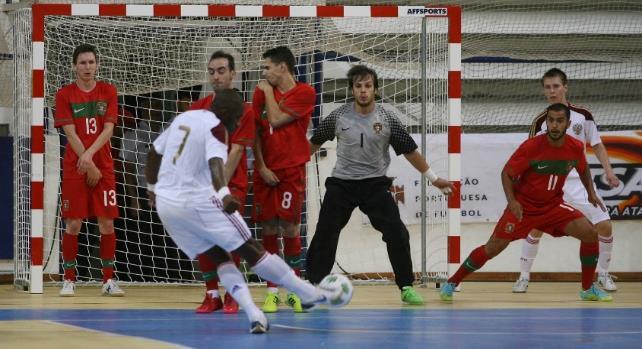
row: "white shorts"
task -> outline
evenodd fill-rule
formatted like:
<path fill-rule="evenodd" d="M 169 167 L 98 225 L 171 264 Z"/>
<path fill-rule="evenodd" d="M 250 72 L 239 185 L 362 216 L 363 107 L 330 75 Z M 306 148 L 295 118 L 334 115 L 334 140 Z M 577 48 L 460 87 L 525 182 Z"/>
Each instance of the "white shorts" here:
<path fill-rule="evenodd" d="M 596 207 L 588 202 L 588 194 L 585 189 L 579 178 L 568 178 L 563 188 L 564 195 L 563 200 L 583 213 L 593 225 L 606 220 L 610 220 L 609 212 L 602 211 L 601 207 Z M 596 192 L 595 184 L 593 184 Z"/>
<path fill-rule="evenodd" d="M 229 252 L 237 249 L 252 237 L 246 223 L 237 211 L 229 215 L 222 210 L 223 204 L 218 198 L 196 200 L 185 203 L 162 197 L 156 196 L 156 208 L 159 216 L 166 230 L 179 248 L 192 259 L 216 245 Z"/>

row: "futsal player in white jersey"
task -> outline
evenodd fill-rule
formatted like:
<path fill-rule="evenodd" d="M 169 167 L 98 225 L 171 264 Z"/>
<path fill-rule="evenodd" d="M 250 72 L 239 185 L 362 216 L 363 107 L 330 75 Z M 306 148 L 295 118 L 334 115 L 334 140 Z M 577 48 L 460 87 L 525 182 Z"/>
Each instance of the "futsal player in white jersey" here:
<path fill-rule="evenodd" d="M 240 202 L 228 190 L 224 173 L 224 164 L 227 158 L 227 148 L 228 134 L 234 130 L 243 111 L 243 101 L 235 90 L 228 89 L 218 91 L 210 109 L 189 111 L 178 115 L 172 123 L 154 142 L 148 154 L 146 173 L 150 203 L 154 204 L 165 228 L 177 245 L 192 259 L 204 252 L 218 264 L 218 274 L 225 287 L 246 312 L 251 324 L 250 333 L 265 333 L 269 328 L 267 319 L 254 303 L 243 276 L 232 261 L 228 252 L 234 251 L 247 261 L 255 273 L 262 278 L 283 286 L 299 295 L 306 310 L 320 303 L 327 303 L 333 295 L 299 279 L 283 260 L 266 252 L 261 244 L 254 240 L 244 220 L 236 210 Z"/>
<path fill-rule="evenodd" d="M 569 103 L 565 97 L 568 90 L 566 73 L 557 68 L 552 68 L 541 77 L 545 95 L 549 103 L 562 103 L 568 106 L 571 112 L 570 123 L 567 134 L 592 147 L 605 172 L 606 180 L 611 187 L 617 187 L 620 182 L 614 173 L 609 160 L 606 149 L 602 142 L 592 115 L 587 109 Z M 569 175 L 563 188 L 565 201 L 583 213 L 598 230 L 599 248 L 599 253 L 597 270 L 598 274 L 598 284 L 607 291 L 616 291 L 617 287 L 608 271 L 611 255 L 613 239 L 612 234 L 612 227 L 609 214 L 588 202 L 588 195 L 579 178 L 577 171 L 573 170 Z M 533 262 L 537 254 L 542 231 L 532 230 L 522 244 L 522 255 L 520 259 L 520 276 L 513 286 L 513 292 L 518 293 L 526 292 L 528 285 Z M 531 126 L 529 137 L 546 132 L 546 111 L 536 117 Z"/>

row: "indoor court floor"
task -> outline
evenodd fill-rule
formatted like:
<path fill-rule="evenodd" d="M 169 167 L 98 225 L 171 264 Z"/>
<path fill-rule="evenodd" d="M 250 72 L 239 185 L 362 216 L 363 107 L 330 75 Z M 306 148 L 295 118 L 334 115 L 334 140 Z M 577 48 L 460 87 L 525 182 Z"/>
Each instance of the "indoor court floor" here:
<path fill-rule="evenodd" d="M 202 299 L 203 288 L 163 286 L 150 287 L 124 286 L 127 296 L 120 298 L 101 297 L 98 285 L 79 287 L 75 298 L 60 298 L 57 287 L 46 287 L 43 295 L 32 295 L 17 291 L 10 285 L 0 285 L 0 348 L 93 348 L 339 348 L 600 348 L 642 348 L 642 283 L 620 283 L 612 303 L 581 302 L 578 298 L 579 283 L 555 283 L 533 282 L 527 294 L 512 294 L 510 283 L 502 282 L 487 283 L 471 282 L 462 285 L 463 289 L 451 304 L 442 303 L 434 286 L 419 289 L 427 303 L 421 307 L 400 305 L 398 290 L 393 286 L 357 286 L 352 304 L 344 309 L 322 309 L 306 314 L 294 314 L 289 307 L 283 305 L 278 313 L 269 314 L 271 329 L 267 335 L 249 335 L 246 314 L 225 315 L 219 312 L 208 314 L 195 314 L 194 309 Z M 261 302 L 264 288 L 254 287 L 252 291 L 256 302 Z"/>

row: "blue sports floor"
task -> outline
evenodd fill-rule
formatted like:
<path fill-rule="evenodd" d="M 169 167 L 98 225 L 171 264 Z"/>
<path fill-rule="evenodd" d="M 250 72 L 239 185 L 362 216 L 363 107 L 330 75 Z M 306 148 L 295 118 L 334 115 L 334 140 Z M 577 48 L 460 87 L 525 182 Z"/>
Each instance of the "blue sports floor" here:
<path fill-rule="evenodd" d="M 249 335 L 246 314 L 226 315 L 219 313 L 196 315 L 192 309 L 99 310 L 11 309 L 0 310 L 0 322 L 20 320 L 42 320 L 112 334 L 147 338 L 192 348 L 437 348 L 607 348 L 611 349 L 642 348 L 642 308 L 503 309 L 499 310 L 435 309 L 403 309 L 382 310 L 320 310 L 307 314 L 284 312 L 268 315 L 271 322 L 271 331 L 265 335 Z"/>

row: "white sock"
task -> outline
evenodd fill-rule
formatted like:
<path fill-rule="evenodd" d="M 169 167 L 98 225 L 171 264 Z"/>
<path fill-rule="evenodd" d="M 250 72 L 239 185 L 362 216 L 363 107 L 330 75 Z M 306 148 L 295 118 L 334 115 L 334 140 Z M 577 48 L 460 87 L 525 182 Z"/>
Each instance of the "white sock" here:
<path fill-rule="evenodd" d="M 608 271 L 611 258 L 613 243 L 613 236 L 608 237 L 598 236 L 599 244 L 599 251 L 598 264 L 597 269 L 598 273 L 607 273 Z"/>
<path fill-rule="evenodd" d="M 266 252 L 264 256 L 252 268 L 261 278 L 268 280 L 276 284 L 284 287 L 298 295 L 301 299 L 303 303 L 310 303 L 320 298 L 321 296 L 315 287 L 297 277 L 293 270 L 280 258 L 271 254 Z"/>
<path fill-rule="evenodd" d="M 264 315 L 254 303 L 251 295 L 244 278 L 232 261 L 228 263 L 224 263 L 219 265 L 217 270 L 219 278 L 224 285 L 228 293 L 236 300 L 246 313 L 251 322 L 263 317 Z"/>
<path fill-rule="evenodd" d="M 220 296 L 219 291 L 217 290 L 209 290 L 205 292 L 207 292 L 207 294 L 208 294 L 213 298 L 221 297 Z"/>
<path fill-rule="evenodd" d="M 520 277 L 529 280 L 530 278 L 530 272 L 536 256 L 538 252 L 540 238 L 536 238 L 529 234 L 524 240 L 522 244 L 522 254 L 520 258 Z"/>
<path fill-rule="evenodd" d="M 278 294 L 279 290 L 277 287 L 268 287 L 267 290 L 268 293 L 274 293 Z"/>

